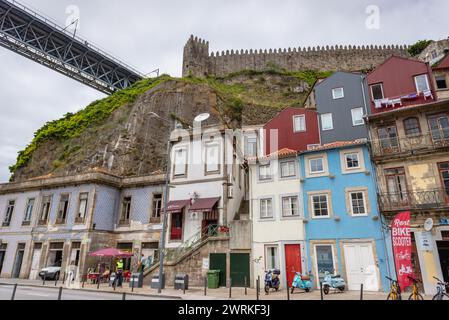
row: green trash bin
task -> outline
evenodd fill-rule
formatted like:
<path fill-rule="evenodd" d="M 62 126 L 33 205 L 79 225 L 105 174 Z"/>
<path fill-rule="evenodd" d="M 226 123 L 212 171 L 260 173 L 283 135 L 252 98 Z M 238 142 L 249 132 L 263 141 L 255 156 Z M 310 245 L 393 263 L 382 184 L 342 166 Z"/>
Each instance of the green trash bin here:
<path fill-rule="evenodd" d="M 220 270 L 209 270 L 207 274 L 207 278 L 208 288 L 211 289 L 217 289 L 219 288 Z"/>

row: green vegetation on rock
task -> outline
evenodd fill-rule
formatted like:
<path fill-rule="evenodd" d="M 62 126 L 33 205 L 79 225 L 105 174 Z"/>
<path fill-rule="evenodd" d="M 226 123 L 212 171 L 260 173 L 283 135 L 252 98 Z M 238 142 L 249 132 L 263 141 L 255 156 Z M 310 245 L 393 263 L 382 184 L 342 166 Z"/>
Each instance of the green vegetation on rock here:
<path fill-rule="evenodd" d="M 423 52 L 433 41 L 431 40 L 421 40 L 417 42 L 408 49 L 409 54 L 412 56 L 416 56 Z"/>

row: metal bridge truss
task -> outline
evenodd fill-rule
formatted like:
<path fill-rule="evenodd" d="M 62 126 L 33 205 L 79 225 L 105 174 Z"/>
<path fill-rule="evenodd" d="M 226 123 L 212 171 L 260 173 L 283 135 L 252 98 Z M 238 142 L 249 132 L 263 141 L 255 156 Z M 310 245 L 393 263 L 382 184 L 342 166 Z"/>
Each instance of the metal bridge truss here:
<path fill-rule="evenodd" d="M 144 77 L 141 73 L 79 37 L 75 36 L 47 18 L 12 0 L 0 0 L 0 45 L 12 51 L 85 84 L 104 93 L 109 94 L 117 90 L 123 89 Z"/>

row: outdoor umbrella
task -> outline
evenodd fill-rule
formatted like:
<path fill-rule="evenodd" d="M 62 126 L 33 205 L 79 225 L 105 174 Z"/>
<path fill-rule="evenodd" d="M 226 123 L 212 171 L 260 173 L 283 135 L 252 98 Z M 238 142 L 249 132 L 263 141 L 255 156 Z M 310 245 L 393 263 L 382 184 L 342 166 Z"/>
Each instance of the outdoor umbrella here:
<path fill-rule="evenodd" d="M 128 252 L 124 251 L 114 248 L 105 248 L 107 249 L 103 249 L 96 251 L 90 253 L 89 256 L 96 257 L 109 257 L 116 258 L 114 257 L 121 258 L 128 258 L 133 256 L 133 254 Z"/>

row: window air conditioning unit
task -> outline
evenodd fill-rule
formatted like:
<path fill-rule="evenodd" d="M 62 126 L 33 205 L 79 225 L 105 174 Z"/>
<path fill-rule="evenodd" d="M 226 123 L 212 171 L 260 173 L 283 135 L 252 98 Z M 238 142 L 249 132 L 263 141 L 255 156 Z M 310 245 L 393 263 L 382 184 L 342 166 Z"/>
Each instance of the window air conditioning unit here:
<path fill-rule="evenodd" d="M 232 199 L 234 196 L 234 186 L 229 186 L 228 189 L 228 198 Z"/>

